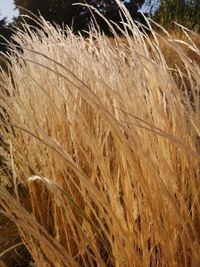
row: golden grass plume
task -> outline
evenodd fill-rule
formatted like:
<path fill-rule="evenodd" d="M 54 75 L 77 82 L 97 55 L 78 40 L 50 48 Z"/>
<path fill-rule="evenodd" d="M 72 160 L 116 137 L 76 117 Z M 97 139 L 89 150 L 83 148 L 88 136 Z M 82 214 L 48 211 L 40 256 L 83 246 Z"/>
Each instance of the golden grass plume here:
<path fill-rule="evenodd" d="M 20 50 L 13 46 L 8 73 L 1 73 L 0 135 L 2 146 L 0 197 L 1 215 L 0 220 L 2 241 L 7 239 L 7 243 L 0 242 L 0 254 L 2 261 L 10 267 L 17 247 L 22 249 L 16 251 L 30 263 L 30 257 L 36 266 L 175 266 L 200 266 L 200 185 L 199 166 L 200 154 L 199 141 L 200 127 L 199 90 L 200 86 L 199 65 L 197 61 L 191 59 L 180 43 L 173 37 L 165 33 L 159 37 L 155 33 L 150 37 L 140 33 L 134 25 L 130 25 L 133 36 L 124 33 L 123 42 L 121 37 L 116 36 L 111 40 L 92 29 L 87 39 L 75 35 L 68 29 L 67 36 L 60 30 L 43 21 L 43 30 L 32 31 L 28 25 L 24 25 L 24 30 L 16 33 L 15 40 L 21 46 Z M 179 65 L 169 66 L 165 55 L 168 48 L 179 57 Z M 198 59 L 200 50 L 188 37 L 184 44 Z M 166 49 L 162 49 L 163 41 Z"/>

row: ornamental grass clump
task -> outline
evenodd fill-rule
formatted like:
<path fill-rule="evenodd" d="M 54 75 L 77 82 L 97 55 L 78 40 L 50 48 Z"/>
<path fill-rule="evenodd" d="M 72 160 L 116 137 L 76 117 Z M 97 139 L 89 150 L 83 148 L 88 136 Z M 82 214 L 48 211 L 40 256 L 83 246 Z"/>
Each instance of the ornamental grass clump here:
<path fill-rule="evenodd" d="M 12 45 L 7 73 L 1 72 L 0 87 L 1 102 L 0 107 L 1 169 L 0 198 L 1 213 L 0 218 L 1 231 L 0 252 L 1 260 L 8 266 L 28 266 L 31 262 L 38 266 L 166 266 L 200 266 L 200 198 L 199 194 L 200 182 L 199 169 L 200 151 L 199 142 L 200 124 L 199 93 L 200 79 L 199 74 L 200 68 L 198 62 L 191 59 L 182 47 L 183 43 L 164 32 L 159 38 L 155 32 L 149 37 L 140 32 L 129 20 L 129 36 L 125 29 L 123 38 L 114 34 L 112 40 L 91 29 L 88 38 L 76 36 L 67 28 L 67 34 L 44 21 L 40 21 L 42 29 L 33 31 L 30 26 L 24 24 L 24 31 L 18 31 L 15 36 L 15 41 L 21 48 Z M 169 66 L 165 56 L 166 48 L 163 52 L 161 42 L 179 57 L 179 65 Z M 199 58 L 199 48 L 188 39 L 183 44 Z"/>

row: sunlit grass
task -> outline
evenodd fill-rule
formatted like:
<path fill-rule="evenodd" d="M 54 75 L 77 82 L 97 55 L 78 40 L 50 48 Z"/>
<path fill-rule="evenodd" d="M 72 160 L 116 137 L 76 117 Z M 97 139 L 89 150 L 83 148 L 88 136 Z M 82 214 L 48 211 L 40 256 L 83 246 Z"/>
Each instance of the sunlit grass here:
<path fill-rule="evenodd" d="M 1 212 L 2 240 L 7 240 L 7 244 L 0 243 L 2 260 L 8 264 L 17 250 L 21 258 L 25 257 L 30 261 L 24 248 L 28 250 L 36 266 L 200 266 L 200 243 L 199 152 L 200 113 L 199 104 L 199 60 L 199 48 L 186 37 L 184 41 L 190 45 L 177 42 L 177 38 L 163 33 L 160 37 L 155 34 L 150 37 L 145 36 L 130 24 L 134 36 L 115 37 L 111 40 L 93 31 L 87 39 L 72 34 L 69 29 L 67 38 L 62 32 L 43 21 L 43 30 L 34 32 L 25 24 L 25 32 L 18 32 L 15 38 L 24 52 L 14 47 L 10 60 L 11 64 L 8 73 L 2 73 L 1 82 L 0 126 L 2 147 L 1 152 L 3 160 L 1 171 L 0 198 Z M 173 56 L 178 59 L 178 64 L 173 64 Z M 191 59 L 189 50 L 196 56 Z M 171 51 L 169 57 L 166 51 Z"/>

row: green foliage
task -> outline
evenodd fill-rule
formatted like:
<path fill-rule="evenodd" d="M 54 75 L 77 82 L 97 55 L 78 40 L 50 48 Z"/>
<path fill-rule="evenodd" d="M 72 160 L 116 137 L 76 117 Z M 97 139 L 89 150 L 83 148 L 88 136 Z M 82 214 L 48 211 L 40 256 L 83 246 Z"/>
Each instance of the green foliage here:
<path fill-rule="evenodd" d="M 169 29 L 174 30 L 176 26 L 174 22 L 178 23 L 185 26 L 192 30 L 194 30 L 198 32 L 200 32 L 200 1 L 196 0 L 162 0 L 161 5 L 158 11 L 155 15 L 154 18 L 159 23 L 166 28 L 171 28 Z"/>

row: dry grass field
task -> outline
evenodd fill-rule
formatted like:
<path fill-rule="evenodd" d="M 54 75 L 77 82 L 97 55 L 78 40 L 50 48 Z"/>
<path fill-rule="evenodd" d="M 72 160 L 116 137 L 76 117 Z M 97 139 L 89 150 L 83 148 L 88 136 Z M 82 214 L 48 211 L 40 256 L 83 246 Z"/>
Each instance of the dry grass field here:
<path fill-rule="evenodd" d="M 196 267 L 200 266 L 200 129 L 200 80 L 199 49 L 200 39 L 198 35 L 185 31 L 181 36 L 171 35 L 164 32 L 158 36 L 154 33 L 149 37 L 142 34 L 129 22 L 133 36 L 124 33 L 124 38 L 116 36 L 111 40 L 93 30 L 87 39 L 73 35 L 69 29 L 67 37 L 61 31 L 43 21 L 43 30 L 32 31 L 28 25 L 24 25 L 24 32 L 20 31 L 16 33 L 15 40 L 21 46 L 22 51 L 14 47 L 7 73 L 1 73 L 0 86 L 0 138 L 1 142 L 0 197 L 0 265 L 11 266 L 53 266 L 57 267 L 72 266 L 181 267 Z"/>

